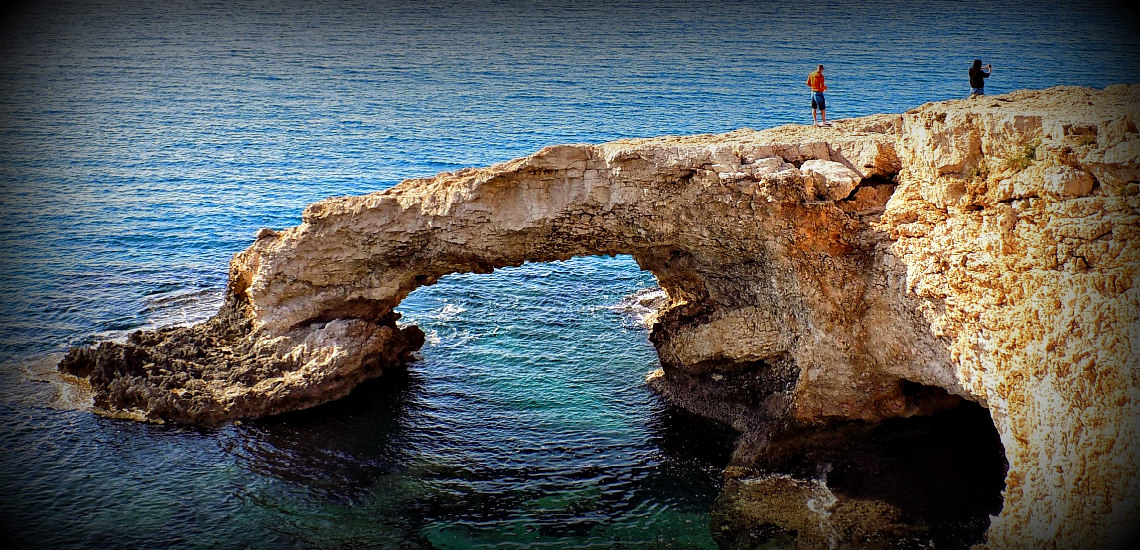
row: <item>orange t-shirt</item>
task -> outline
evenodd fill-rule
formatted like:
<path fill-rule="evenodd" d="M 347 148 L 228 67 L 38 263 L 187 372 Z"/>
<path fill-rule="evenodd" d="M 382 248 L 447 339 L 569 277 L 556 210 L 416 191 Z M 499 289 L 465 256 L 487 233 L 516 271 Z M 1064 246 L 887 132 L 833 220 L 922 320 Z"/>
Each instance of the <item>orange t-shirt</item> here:
<path fill-rule="evenodd" d="M 824 76 L 817 71 L 810 72 L 807 79 L 807 84 L 813 91 L 822 92 L 828 89 L 824 83 Z"/>

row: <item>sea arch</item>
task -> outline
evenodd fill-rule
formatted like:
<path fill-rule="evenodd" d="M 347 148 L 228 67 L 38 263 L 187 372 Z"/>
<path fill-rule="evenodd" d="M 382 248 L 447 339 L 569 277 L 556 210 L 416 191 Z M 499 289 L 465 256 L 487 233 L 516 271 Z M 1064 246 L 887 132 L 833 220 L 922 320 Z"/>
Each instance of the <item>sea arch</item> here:
<path fill-rule="evenodd" d="M 71 350 L 59 368 L 90 383 L 96 408 L 115 415 L 207 423 L 303 408 L 345 395 L 358 383 L 396 365 L 423 343 L 418 329 L 396 325 L 395 306 L 411 291 L 448 273 L 598 254 L 628 254 L 657 277 L 670 296 L 650 334 L 664 370 L 649 383 L 674 402 L 762 435 L 755 419 L 781 419 L 800 425 L 839 419 L 875 420 L 936 410 L 943 399 L 905 390 L 915 384 L 978 402 L 988 409 L 1008 458 L 1004 507 L 986 535 L 994 547 L 1109 545 L 1140 513 L 1136 419 L 1140 417 L 1134 328 L 1138 317 L 1136 159 L 1137 87 L 1117 86 L 1103 91 L 1071 88 L 1011 93 L 997 101 L 932 103 L 907 113 L 838 121 L 832 128 L 785 127 L 712 136 L 672 137 L 553 147 L 508 163 L 409 181 L 377 194 L 321 201 L 305 209 L 302 225 L 281 231 L 266 230 L 232 261 L 226 301 L 217 315 L 199 326 L 137 332 L 125 342 Z"/>
<path fill-rule="evenodd" d="M 726 135 L 627 140 L 598 145 L 559 145 L 506 163 L 406 181 L 389 190 L 358 197 L 331 198 L 306 207 L 300 225 L 280 231 L 262 229 L 251 247 L 233 257 L 225 303 L 217 315 L 202 325 L 133 334 L 125 345 L 108 343 L 95 350 L 78 350 L 62 363 L 64 370 L 91 379 L 97 408 L 116 414 L 207 423 L 303 408 L 343 396 L 359 383 L 401 363 L 424 342 L 417 327 L 397 327 L 396 306 L 412 291 L 453 273 L 481 273 L 504 267 L 596 255 L 628 255 L 654 276 L 669 296 L 649 334 L 664 367 L 649 383 L 676 402 L 745 430 L 758 418 L 878 418 L 914 413 L 917 404 L 903 392 L 904 372 L 923 372 L 926 378 L 913 381 L 943 387 L 955 386 L 949 360 L 923 325 L 914 323 L 915 304 L 907 301 L 903 266 L 881 251 L 889 236 L 869 226 L 893 193 L 898 165 L 892 116 L 865 118 L 826 140 L 744 130 Z M 891 339 L 875 337 L 885 327 Z"/>
<path fill-rule="evenodd" d="M 411 291 L 452 273 L 486 272 L 503 267 L 590 255 L 629 255 L 656 278 L 671 298 L 650 334 L 667 373 L 754 372 L 779 363 L 780 379 L 768 381 L 787 393 L 793 389 L 803 361 L 859 364 L 841 350 L 862 347 L 849 333 L 854 319 L 865 314 L 842 305 L 858 302 L 867 291 L 868 266 L 877 262 L 861 239 L 870 235 L 861 215 L 880 210 L 893 189 L 891 141 L 865 138 L 854 163 L 824 143 L 788 146 L 751 142 L 744 135 L 712 146 L 695 137 L 549 147 L 529 157 L 483 169 L 470 169 L 406 182 L 391 190 L 361 197 L 328 199 L 305 208 L 302 225 L 280 232 L 262 231 L 256 243 L 232 261 L 230 290 L 235 302 L 248 304 L 253 333 L 289 336 L 289 340 L 343 347 L 347 341 L 367 342 L 351 356 L 383 356 L 385 343 L 368 335 L 392 326 L 394 309 Z M 877 374 L 865 359 L 859 379 L 871 407 L 824 413 L 871 418 L 902 406 L 898 376 Z M 346 339 L 347 331 L 366 336 Z"/>

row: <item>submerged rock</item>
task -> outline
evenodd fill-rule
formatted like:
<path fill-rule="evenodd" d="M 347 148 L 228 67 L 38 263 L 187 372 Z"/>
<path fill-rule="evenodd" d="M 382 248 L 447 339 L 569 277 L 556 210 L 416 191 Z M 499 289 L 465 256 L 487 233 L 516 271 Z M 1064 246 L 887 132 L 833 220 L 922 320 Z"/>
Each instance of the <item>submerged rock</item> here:
<path fill-rule="evenodd" d="M 742 432 L 740 456 L 760 460 L 779 435 L 836 422 L 871 422 L 943 410 L 944 398 L 906 390 L 919 384 L 988 408 L 1008 460 L 1003 506 L 985 534 L 992 548 L 1106 546 L 1140 518 L 1137 430 L 1140 416 L 1140 238 L 1140 85 L 1103 89 L 1059 88 L 928 104 L 901 115 L 878 115 L 835 122 L 830 128 L 789 125 L 766 130 L 548 147 L 527 158 L 406 181 L 391 189 L 359 197 L 333 198 L 308 206 L 298 227 L 258 233 L 256 242 L 231 261 L 227 301 L 217 316 L 200 326 L 135 333 L 124 343 L 72 351 L 59 368 L 90 379 L 97 408 L 154 419 L 205 422 L 277 413 L 341 397 L 360 381 L 396 366 L 423 342 L 415 328 L 398 329 L 394 309 L 407 294 L 448 274 L 600 254 L 628 254 L 655 275 L 668 296 L 650 332 L 663 367 L 649 382 L 666 397 L 701 414 L 728 422 Z"/>

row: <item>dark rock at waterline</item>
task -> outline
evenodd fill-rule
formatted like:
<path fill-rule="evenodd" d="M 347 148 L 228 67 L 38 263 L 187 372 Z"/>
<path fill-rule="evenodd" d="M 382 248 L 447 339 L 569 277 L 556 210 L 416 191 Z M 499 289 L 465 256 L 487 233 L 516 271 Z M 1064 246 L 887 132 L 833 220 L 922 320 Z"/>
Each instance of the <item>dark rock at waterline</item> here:
<path fill-rule="evenodd" d="M 727 470 L 725 487 L 712 512 L 713 534 L 722 548 L 740 550 L 769 547 L 906 549 L 913 548 L 966 548 L 982 542 L 991 516 L 1000 513 L 1007 465 L 1000 440 L 987 411 L 975 403 L 963 402 L 957 407 L 929 416 L 892 419 L 877 423 L 850 422 L 790 431 L 775 437 L 743 465 L 739 456 Z"/>
<path fill-rule="evenodd" d="M 125 343 L 104 342 L 93 348 L 72 348 L 57 366 L 61 372 L 89 380 L 95 409 L 107 415 L 154 421 L 171 421 L 208 425 L 233 419 L 264 416 L 314 406 L 345 395 L 356 385 L 404 362 L 424 344 L 424 334 L 416 327 L 397 328 L 395 313 L 375 323 L 356 319 L 328 321 L 322 328 L 327 337 L 354 336 L 373 343 L 378 352 L 358 354 L 356 361 L 345 363 L 330 371 L 315 371 L 312 367 L 322 365 L 321 357 L 297 352 L 295 339 L 288 335 L 266 342 L 252 337 L 249 305 L 230 295 L 220 312 L 205 323 L 188 327 L 175 327 L 131 333 Z"/>

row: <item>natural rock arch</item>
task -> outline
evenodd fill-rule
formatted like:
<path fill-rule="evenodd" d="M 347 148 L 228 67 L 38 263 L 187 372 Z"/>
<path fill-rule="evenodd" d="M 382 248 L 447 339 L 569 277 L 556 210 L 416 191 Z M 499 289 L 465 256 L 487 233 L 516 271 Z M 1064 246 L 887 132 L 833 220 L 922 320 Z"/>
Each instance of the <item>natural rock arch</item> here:
<path fill-rule="evenodd" d="M 259 233 L 256 243 L 232 260 L 226 302 L 217 315 L 203 325 L 132 334 L 127 343 L 71 350 L 60 370 L 90 380 L 97 408 L 116 414 L 206 423 L 302 408 L 344 395 L 359 382 L 397 364 L 423 343 L 415 327 L 397 328 L 394 308 L 409 292 L 444 275 L 589 254 L 629 254 L 656 276 L 671 298 L 650 333 L 664 369 L 650 383 L 675 402 L 762 437 L 773 421 L 803 424 L 838 419 L 874 420 L 935 410 L 946 401 L 904 392 L 910 382 L 934 387 L 989 407 L 1009 460 L 1004 509 L 988 533 L 993 546 L 1110 544 L 1112 536 L 1140 514 L 1136 428 L 1140 405 L 1135 326 L 1140 317 L 1137 123 L 1138 88 L 1062 89 L 927 105 L 908 113 L 839 121 L 832 129 L 790 126 L 764 131 L 556 146 L 508 163 L 407 181 L 385 192 L 310 204 L 299 227 Z"/>
<path fill-rule="evenodd" d="M 850 334 L 851 314 L 837 307 L 842 301 L 859 302 L 877 268 L 866 239 L 873 239 L 861 217 L 837 207 L 833 198 L 845 199 L 865 180 L 863 197 L 843 203 L 870 215 L 880 210 L 894 185 L 889 178 L 897 167 L 892 138 L 870 132 L 836 143 L 776 144 L 751 141 L 749 132 L 710 146 L 703 137 L 619 142 L 597 146 L 555 146 L 527 158 L 479 170 L 468 170 L 407 182 L 392 190 L 358 198 L 326 200 L 306 208 L 301 226 L 280 233 L 265 231 L 251 248 L 234 258 L 231 267 L 231 290 L 236 299 L 249 302 L 256 330 L 342 344 L 345 338 L 324 339 L 318 336 L 326 320 L 345 319 L 362 330 L 385 319 L 409 292 L 452 272 L 482 272 L 501 267 L 587 255 L 627 254 L 655 275 L 672 300 L 652 336 L 666 367 L 708 367 L 762 361 L 793 353 L 794 326 L 808 324 L 826 328 L 813 333 L 827 343 L 802 350 L 803 355 L 827 356 L 799 362 L 855 363 L 835 357 L 839 339 L 857 348 L 857 339 L 829 333 L 841 327 Z M 899 377 L 862 376 L 868 394 L 890 393 Z M 843 416 L 877 417 L 880 413 L 869 410 Z"/>

